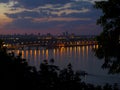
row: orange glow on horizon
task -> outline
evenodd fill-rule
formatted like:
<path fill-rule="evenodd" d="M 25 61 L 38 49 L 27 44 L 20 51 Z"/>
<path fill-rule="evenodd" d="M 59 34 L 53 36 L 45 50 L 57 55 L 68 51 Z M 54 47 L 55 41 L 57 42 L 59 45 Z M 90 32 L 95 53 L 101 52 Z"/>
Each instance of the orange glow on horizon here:
<path fill-rule="evenodd" d="M 4 26 L 4 25 L 13 21 L 13 19 L 9 18 L 5 15 L 4 14 L 0 14 L 0 26 Z"/>

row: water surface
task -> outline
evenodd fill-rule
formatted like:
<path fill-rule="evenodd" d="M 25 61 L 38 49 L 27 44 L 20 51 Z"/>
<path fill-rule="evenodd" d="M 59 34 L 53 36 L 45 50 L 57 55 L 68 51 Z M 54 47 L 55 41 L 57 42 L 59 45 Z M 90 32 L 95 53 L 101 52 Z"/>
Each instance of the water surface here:
<path fill-rule="evenodd" d="M 120 85 L 120 74 L 114 75 L 108 75 L 108 71 L 107 70 L 103 70 L 101 67 L 103 63 L 103 60 L 100 60 L 97 58 L 92 50 L 94 49 L 92 48 L 97 48 L 97 45 L 92 45 L 94 46 L 85 46 L 69 47 L 64 47 L 52 49 L 41 48 L 37 49 L 34 47 L 29 50 L 25 49 L 27 50 L 14 50 L 15 53 L 18 54 L 21 52 L 22 52 L 22 58 L 26 58 L 29 64 L 29 65 L 34 66 L 38 69 L 39 69 L 39 66 L 42 61 L 43 63 L 43 60 L 48 60 L 48 61 L 53 58 L 55 61 L 55 65 L 59 66 L 61 69 L 66 67 L 69 63 L 71 63 L 73 67 L 73 70 L 78 71 L 78 70 L 82 70 L 86 71 L 89 75 L 88 75 L 84 78 L 82 79 L 88 83 L 91 83 L 97 85 L 105 85 L 103 84 L 107 83 L 111 84 L 118 83 L 119 87 Z"/>

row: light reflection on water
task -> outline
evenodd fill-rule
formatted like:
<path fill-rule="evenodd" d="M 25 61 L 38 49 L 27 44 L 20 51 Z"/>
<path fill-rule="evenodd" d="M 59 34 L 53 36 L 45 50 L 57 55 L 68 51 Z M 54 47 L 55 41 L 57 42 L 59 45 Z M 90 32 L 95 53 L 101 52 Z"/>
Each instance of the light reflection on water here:
<path fill-rule="evenodd" d="M 74 70 L 85 70 L 89 75 L 84 80 L 89 83 L 89 82 L 95 84 L 102 84 L 100 85 L 107 83 L 113 84 L 114 83 L 119 83 L 120 86 L 120 76 L 118 75 L 109 75 L 107 74 L 107 70 L 105 70 L 101 69 L 101 65 L 103 64 L 103 60 L 98 60 L 96 56 L 95 58 L 93 51 L 92 50 L 93 47 L 95 48 L 96 46 L 96 48 L 99 46 L 95 45 L 94 46 L 85 46 L 70 47 L 66 47 L 51 49 L 40 48 L 37 50 L 34 48 L 30 50 L 14 50 L 15 54 L 19 54 L 21 51 L 22 55 L 22 58 L 24 58 L 28 61 L 29 65 L 35 66 L 38 70 L 39 68 L 39 66 L 42 61 L 46 59 L 46 60 L 50 61 L 49 60 L 53 58 L 55 61 L 55 65 L 62 67 L 60 68 L 65 68 L 70 62 L 72 65 Z"/>

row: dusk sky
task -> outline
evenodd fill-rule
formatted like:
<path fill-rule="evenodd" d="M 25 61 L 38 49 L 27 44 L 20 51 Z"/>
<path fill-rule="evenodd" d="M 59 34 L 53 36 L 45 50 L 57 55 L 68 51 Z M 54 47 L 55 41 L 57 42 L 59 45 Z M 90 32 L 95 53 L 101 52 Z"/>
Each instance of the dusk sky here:
<path fill-rule="evenodd" d="M 94 35 L 99 34 L 102 30 L 102 28 L 100 26 L 96 25 L 96 21 L 102 14 L 103 13 L 99 10 L 97 10 L 92 6 L 94 5 L 94 1 L 102 1 L 100 0 L 0 0 L 0 34 L 4 34 L 31 33 L 39 33 L 43 34 L 48 33 L 55 34 L 59 34 L 63 32 L 68 31 L 69 33 L 73 33 L 81 35 Z"/>

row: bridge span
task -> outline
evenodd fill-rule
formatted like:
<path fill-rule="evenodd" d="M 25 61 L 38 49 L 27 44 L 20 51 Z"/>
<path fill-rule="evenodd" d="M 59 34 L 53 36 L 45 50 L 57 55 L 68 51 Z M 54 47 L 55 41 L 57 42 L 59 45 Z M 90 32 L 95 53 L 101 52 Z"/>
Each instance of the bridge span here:
<path fill-rule="evenodd" d="M 49 42 L 51 41 L 37 42 L 29 42 L 16 44 L 12 44 L 7 46 L 8 49 L 30 49 L 34 47 L 34 48 L 38 49 L 42 47 L 48 48 L 52 48 L 67 47 L 81 46 L 90 45 L 97 45 L 97 41 L 89 40 L 91 41 L 87 40 L 89 41 L 83 40 L 81 41 L 55 41 Z"/>

